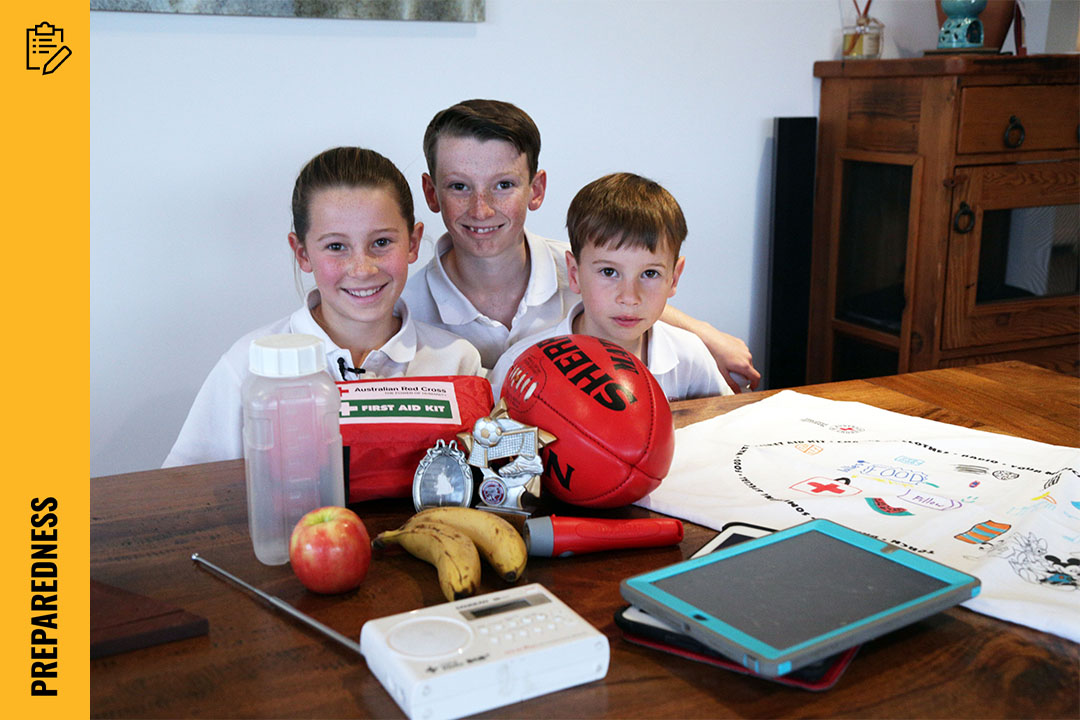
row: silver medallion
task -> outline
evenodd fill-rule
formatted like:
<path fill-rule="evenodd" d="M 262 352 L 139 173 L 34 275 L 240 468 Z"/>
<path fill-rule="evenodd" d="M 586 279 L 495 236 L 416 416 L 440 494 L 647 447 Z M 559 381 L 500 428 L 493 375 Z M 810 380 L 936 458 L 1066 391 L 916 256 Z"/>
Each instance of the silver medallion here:
<path fill-rule="evenodd" d="M 414 506 L 417 511 L 427 507 L 450 506 L 468 507 L 471 503 L 473 494 L 473 474 L 464 454 L 453 440 L 448 444 L 439 439 L 420 462 L 414 475 L 412 491 Z"/>

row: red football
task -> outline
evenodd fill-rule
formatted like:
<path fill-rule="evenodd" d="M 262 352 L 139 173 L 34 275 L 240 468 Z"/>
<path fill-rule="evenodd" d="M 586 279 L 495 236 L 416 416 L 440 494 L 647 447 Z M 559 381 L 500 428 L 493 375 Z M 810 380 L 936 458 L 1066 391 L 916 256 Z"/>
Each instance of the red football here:
<path fill-rule="evenodd" d="M 636 501 L 655 489 L 669 470 L 674 450 L 674 430 L 670 408 L 663 391 L 642 361 L 616 344 L 585 335 L 562 335 L 540 341 L 520 355 L 509 369 L 501 391 L 511 418 L 553 433 L 557 439 L 543 449 L 543 488 L 562 501 L 581 506 L 602 508 L 619 507 Z"/>

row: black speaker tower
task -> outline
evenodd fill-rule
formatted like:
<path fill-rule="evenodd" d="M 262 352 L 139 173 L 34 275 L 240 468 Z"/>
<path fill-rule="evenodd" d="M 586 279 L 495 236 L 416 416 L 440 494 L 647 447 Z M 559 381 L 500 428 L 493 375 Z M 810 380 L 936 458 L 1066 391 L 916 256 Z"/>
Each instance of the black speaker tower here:
<path fill-rule="evenodd" d="M 776 117 L 774 127 L 775 143 L 771 224 L 768 314 L 765 379 L 768 389 L 798 386 L 805 383 L 810 291 L 810 271 L 813 219 L 817 117 Z"/>

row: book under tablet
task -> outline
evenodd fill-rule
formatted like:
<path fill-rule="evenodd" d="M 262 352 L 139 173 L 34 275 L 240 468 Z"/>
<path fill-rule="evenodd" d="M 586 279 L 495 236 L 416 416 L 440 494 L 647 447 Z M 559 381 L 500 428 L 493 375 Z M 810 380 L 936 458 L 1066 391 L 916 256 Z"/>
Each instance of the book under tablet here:
<path fill-rule="evenodd" d="M 781 675 L 972 598 L 979 593 L 980 581 L 975 577 L 827 520 L 815 520 L 703 556 L 624 580 L 619 588 L 625 600 L 675 625 L 685 633 L 757 673 L 772 676 Z"/>

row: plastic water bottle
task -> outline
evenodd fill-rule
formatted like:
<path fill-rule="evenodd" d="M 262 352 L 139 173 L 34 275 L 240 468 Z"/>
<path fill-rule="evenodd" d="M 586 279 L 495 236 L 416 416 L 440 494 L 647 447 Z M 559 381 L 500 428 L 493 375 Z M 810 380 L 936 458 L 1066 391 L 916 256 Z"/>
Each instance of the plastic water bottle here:
<path fill-rule="evenodd" d="M 288 544 L 293 528 L 305 513 L 326 505 L 344 506 L 343 456 L 339 420 L 340 394 L 327 371 L 325 351 L 320 338 L 301 334 L 283 334 L 263 337 L 252 341 L 249 354 L 250 377 L 242 385 L 244 451 L 249 529 L 257 558 L 264 564 L 279 565 L 289 561 Z"/>

